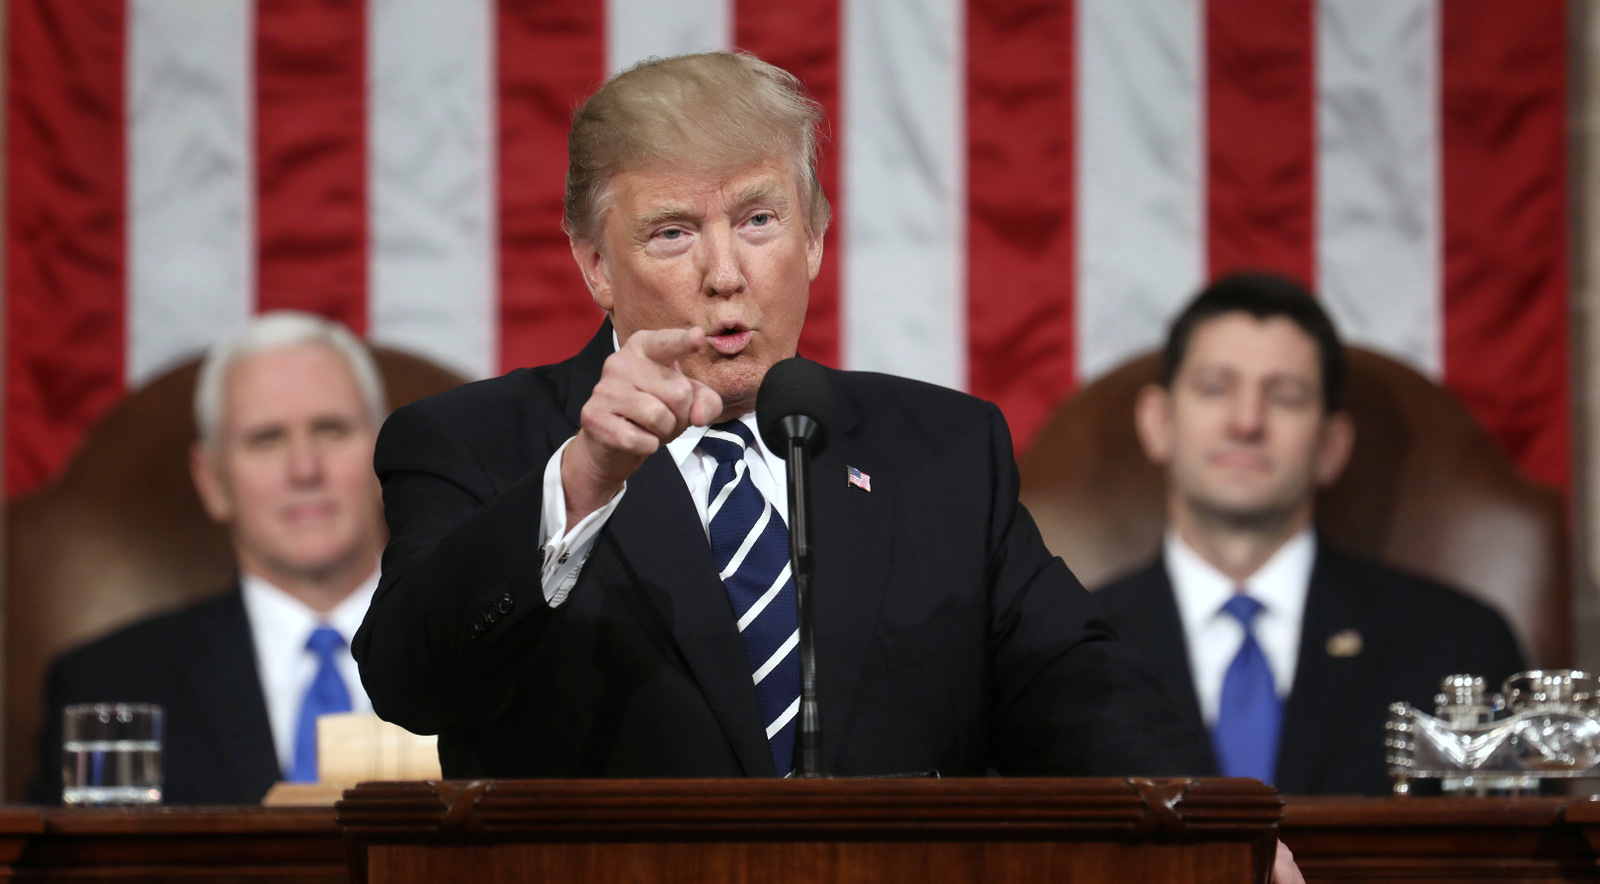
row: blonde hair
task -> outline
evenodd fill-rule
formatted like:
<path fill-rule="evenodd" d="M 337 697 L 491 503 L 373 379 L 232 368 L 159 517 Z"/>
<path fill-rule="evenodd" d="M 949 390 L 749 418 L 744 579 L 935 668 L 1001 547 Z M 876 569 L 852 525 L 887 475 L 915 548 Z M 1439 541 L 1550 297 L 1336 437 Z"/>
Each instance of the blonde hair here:
<path fill-rule="evenodd" d="M 824 116 L 820 105 L 806 95 L 797 77 L 747 53 L 718 52 L 647 60 L 612 78 L 576 111 L 569 134 L 569 162 L 565 195 L 565 227 L 571 238 L 596 244 L 617 173 L 656 164 L 701 170 L 736 169 L 780 155 L 791 158 L 805 208 L 803 220 L 807 232 L 820 237 L 826 230 L 831 212 L 817 175 L 817 128 Z"/>

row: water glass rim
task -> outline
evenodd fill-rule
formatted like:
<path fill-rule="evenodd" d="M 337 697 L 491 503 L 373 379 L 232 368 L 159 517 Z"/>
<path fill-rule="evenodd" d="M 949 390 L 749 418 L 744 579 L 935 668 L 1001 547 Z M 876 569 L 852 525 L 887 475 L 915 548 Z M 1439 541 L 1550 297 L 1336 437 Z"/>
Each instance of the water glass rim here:
<path fill-rule="evenodd" d="M 139 715 L 146 714 L 159 714 L 161 710 L 161 705 L 152 703 L 96 702 L 71 704 L 63 707 L 63 715 L 68 716 L 91 714 L 102 715 L 108 713 L 120 716 L 127 714 Z"/>

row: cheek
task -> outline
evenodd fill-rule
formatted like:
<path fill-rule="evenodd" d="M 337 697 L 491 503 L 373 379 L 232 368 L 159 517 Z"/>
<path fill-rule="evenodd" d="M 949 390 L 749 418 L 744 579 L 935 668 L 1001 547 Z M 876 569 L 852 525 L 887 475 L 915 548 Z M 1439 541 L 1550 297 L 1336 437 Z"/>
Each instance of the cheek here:
<path fill-rule="evenodd" d="M 350 493 L 376 497 L 380 489 L 378 481 L 371 464 L 372 441 L 357 442 L 335 456 L 329 458 L 328 468 L 336 486 Z"/>
<path fill-rule="evenodd" d="M 236 507 L 246 516 L 260 511 L 274 502 L 285 487 L 285 471 L 265 457 L 242 458 L 232 469 L 229 485 Z"/>

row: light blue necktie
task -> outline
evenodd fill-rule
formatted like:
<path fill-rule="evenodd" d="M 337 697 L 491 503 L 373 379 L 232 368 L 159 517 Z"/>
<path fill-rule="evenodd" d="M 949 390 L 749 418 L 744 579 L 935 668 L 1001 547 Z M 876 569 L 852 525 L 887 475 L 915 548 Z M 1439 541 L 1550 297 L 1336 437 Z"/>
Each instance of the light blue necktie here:
<path fill-rule="evenodd" d="M 345 647 L 345 639 L 336 629 L 325 625 L 314 630 L 306 642 L 306 649 L 315 653 L 319 660 L 319 667 L 304 696 L 297 728 L 293 770 L 289 778 L 293 782 L 314 782 L 318 780 L 316 722 L 319 715 L 351 711 L 352 705 L 349 693 L 335 662 L 337 653 Z"/>
<path fill-rule="evenodd" d="M 1269 784 L 1273 783 L 1282 721 L 1282 704 L 1277 695 L 1270 666 L 1253 632 L 1253 621 L 1263 608 L 1261 602 L 1241 593 L 1230 599 L 1221 610 L 1239 621 L 1244 631 L 1243 640 L 1224 677 L 1218 715 L 1212 731 L 1212 738 L 1221 774 L 1225 776 L 1254 778 Z"/>
<path fill-rule="evenodd" d="M 753 444 L 753 434 L 741 421 L 731 421 L 710 427 L 698 448 L 717 460 L 708 495 L 709 535 L 715 562 L 733 607 L 751 671 L 776 772 L 781 777 L 792 771 L 800 682 L 796 588 L 791 575 L 788 532 L 784 520 L 751 481 L 745 460 L 746 447 Z"/>

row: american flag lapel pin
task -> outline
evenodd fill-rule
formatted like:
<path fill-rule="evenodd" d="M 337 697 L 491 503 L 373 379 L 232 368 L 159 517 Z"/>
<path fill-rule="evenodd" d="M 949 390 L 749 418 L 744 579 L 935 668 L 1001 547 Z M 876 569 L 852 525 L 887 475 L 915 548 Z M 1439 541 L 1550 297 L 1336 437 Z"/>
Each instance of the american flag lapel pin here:
<path fill-rule="evenodd" d="M 852 466 L 847 466 L 847 486 L 855 486 L 867 492 L 871 492 L 871 476 Z"/>

